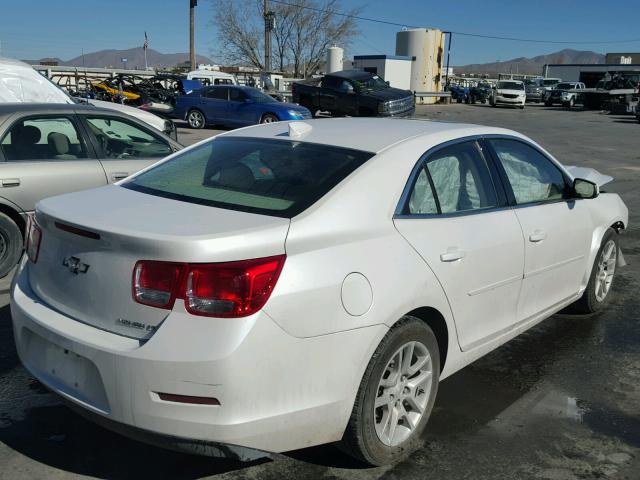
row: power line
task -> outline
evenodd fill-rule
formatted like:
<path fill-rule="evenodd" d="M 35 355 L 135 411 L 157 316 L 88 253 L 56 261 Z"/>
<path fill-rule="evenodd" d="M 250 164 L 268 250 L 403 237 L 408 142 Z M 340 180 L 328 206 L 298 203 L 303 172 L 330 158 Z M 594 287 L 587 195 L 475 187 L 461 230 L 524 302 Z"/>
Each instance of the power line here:
<path fill-rule="evenodd" d="M 545 40 L 510 37 L 455 31 L 448 31 L 448 33 L 464 36 L 509 41 L 533 43 L 556 44 L 564 44 L 568 45 L 585 44 L 589 45 L 600 44 L 634 43 L 640 42 L 640 38 L 624 40 L 586 41 L 561 41 Z M 322 13 L 327 13 L 352 19 L 406 28 L 424 28 L 417 26 L 379 19 L 350 14 L 334 10 L 326 9 L 300 4 L 291 3 L 283 0 L 270 0 L 274 3 L 310 10 Z"/>

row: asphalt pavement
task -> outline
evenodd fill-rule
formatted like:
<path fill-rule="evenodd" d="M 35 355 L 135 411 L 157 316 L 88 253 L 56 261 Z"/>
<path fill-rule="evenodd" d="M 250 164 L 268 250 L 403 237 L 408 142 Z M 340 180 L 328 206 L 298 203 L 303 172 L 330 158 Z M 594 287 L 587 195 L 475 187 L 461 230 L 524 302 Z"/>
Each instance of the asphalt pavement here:
<path fill-rule="evenodd" d="M 565 164 L 593 167 L 616 178 L 606 189 L 620 194 L 630 209 L 630 225 L 619 241 L 629 265 L 619 270 L 613 288 L 611 302 L 605 312 L 587 317 L 556 315 L 444 381 L 420 449 L 407 460 L 395 466 L 371 468 L 358 464 L 330 445 L 270 456 L 248 463 L 192 456 L 141 444 L 105 430 L 76 415 L 31 377 L 18 361 L 13 341 L 8 300 L 8 278 L 0 281 L 0 479 L 136 478 L 297 479 L 531 479 L 564 480 L 606 478 L 640 480 L 640 124 L 632 117 L 532 105 L 523 110 L 456 104 L 418 107 L 417 117 L 485 124 L 517 129 L 540 143 Z M 179 126 L 179 140 L 186 145 L 220 132 L 212 129 L 194 131 Z"/>

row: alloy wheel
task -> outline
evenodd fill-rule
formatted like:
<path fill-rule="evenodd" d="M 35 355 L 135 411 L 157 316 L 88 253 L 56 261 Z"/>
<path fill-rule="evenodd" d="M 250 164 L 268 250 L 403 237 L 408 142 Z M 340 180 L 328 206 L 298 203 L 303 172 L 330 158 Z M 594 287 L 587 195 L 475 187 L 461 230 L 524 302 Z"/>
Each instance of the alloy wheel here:
<path fill-rule="evenodd" d="M 389 361 L 383 372 L 377 388 L 377 394 L 374 404 L 374 420 L 376 433 L 381 442 L 388 446 L 396 446 L 407 440 L 418 426 L 426 410 L 432 386 L 433 368 L 432 359 L 426 346 L 418 341 L 412 341 L 405 344 L 396 351 Z"/>
<path fill-rule="evenodd" d="M 189 125 L 193 128 L 199 128 L 203 125 L 204 121 L 203 117 L 201 113 L 197 111 L 193 111 L 189 113 L 188 120 Z"/>
<path fill-rule="evenodd" d="M 600 257 L 598 261 L 595 282 L 595 296 L 597 301 L 600 302 L 604 301 L 611 287 L 611 286 L 615 272 L 617 257 L 617 249 L 614 240 L 609 240 L 605 245 L 601 252 Z"/>

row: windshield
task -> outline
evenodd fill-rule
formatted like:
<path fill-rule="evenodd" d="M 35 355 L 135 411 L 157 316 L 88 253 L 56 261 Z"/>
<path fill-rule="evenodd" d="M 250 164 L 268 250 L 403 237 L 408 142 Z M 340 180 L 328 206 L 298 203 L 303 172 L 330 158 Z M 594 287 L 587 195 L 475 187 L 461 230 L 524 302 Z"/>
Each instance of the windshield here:
<path fill-rule="evenodd" d="M 519 90 L 524 90 L 524 84 L 520 82 L 500 81 L 502 82 L 498 82 L 497 87 L 498 89 Z"/>
<path fill-rule="evenodd" d="M 228 138 L 222 137 L 181 153 L 175 157 L 152 168 L 124 183 L 123 187 L 149 194 L 197 204 L 268 215 L 291 218 L 304 210 L 321 198 L 348 175 L 374 155 L 373 153 L 330 146 L 282 140 L 234 137 Z"/>
<path fill-rule="evenodd" d="M 369 78 L 354 79 L 352 80 L 358 90 L 379 90 L 389 88 L 389 87 L 383 79 L 376 75 L 374 75 Z"/>
<path fill-rule="evenodd" d="M 270 96 L 263 93 L 256 89 L 250 88 L 244 90 L 248 98 L 252 99 L 255 103 L 269 103 L 278 102 L 274 98 Z"/>

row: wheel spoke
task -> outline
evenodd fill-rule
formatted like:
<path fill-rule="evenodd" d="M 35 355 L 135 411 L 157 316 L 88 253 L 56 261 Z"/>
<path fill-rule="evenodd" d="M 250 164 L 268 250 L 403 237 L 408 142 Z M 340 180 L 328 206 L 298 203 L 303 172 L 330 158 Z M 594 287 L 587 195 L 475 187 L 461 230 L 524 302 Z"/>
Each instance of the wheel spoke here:
<path fill-rule="evenodd" d="M 415 342 L 411 342 L 401 351 L 402 363 L 401 372 L 406 375 L 410 374 L 411 362 L 412 362 L 415 346 Z"/>
<path fill-rule="evenodd" d="M 393 401 L 388 393 L 385 392 L 380 396 L 376 398 L 374 405 L 375 409 L 386 405 L 390 405 Z"/>
<path fill-rule="evenodd" d="M 399 413 L 397 408 L 394 407 L 390 409 L 390 416 L 388 429 L 388 433 L 389 443 L 393 445 L 393 439 L 398 423 L 399 417 L 398 413 Z"/>
<path fill-rule="evenodd" d="M 411 379 L 407 384 L 411 389 L 415 389 L 423 385 L 431 380 L 432 375 L 432 371 L 424 371 L 417 376 Z"/>
<path fill-rule="evenodd" d="M 410 407 L 412 412 L 415 412 L 419 414 L 422 414 L 424 410 L 423 406 L 418 403 L 417 399 L 412 395 L 410 395 L 405 398 L 405 401 L 408 403 Z"/>

